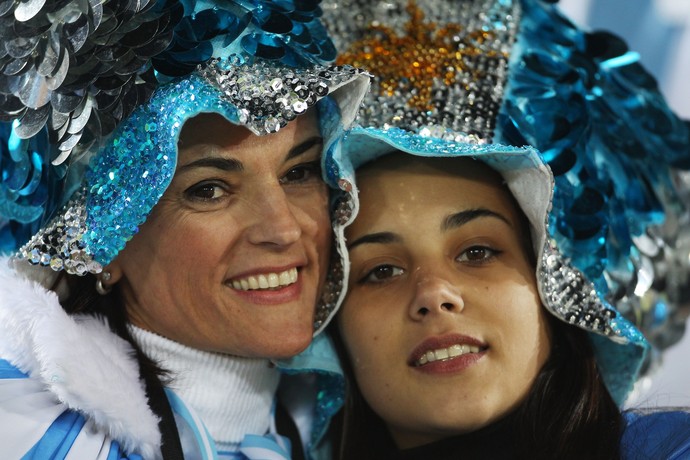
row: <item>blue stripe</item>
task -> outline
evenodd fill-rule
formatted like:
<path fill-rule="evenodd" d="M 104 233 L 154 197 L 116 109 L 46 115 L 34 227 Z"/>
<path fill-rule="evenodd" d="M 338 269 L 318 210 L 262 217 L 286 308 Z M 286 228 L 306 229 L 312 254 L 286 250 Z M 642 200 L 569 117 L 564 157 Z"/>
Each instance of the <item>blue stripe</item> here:
<path fill-rule="evenodd" d="M 112 441 L 110 449 L 107 460 L 143 460 L 143 457 L 137 454 L 131 454 L 127 456 L 123 453 L 118 442 L 116 441 Z"/>
<path fill-rule="evenodd" d="M 62 459 L 66 456 L 83 427 L 85 423 L 84 417 L 78 413 L 73 411 L 65 411 L 54 421 L 43 436 L 38 443 L 33 446 L 31 450 L 24 455 L 21 459 L 28 460 L 43 460 Z"/>
<path fill-rule="evenodd" d="M 191 430 L 195 438 L 203 460 L 218 460 L 215 442 L 201 420 L 201 427 L 195 422 L 194 417 L 190 412 L 182 400 L 169 388 L 164 388 L 165 392 L 173 412 L 183 418 Z M 200 429 L 205 432 L 201 433 Z"/>
<path fill-rule="evenodd" d="M 28 378 L 28 374 L 22 372 L 16 367 L 5 360 L 0 359 L 0 379 L 11 379 Z"/>

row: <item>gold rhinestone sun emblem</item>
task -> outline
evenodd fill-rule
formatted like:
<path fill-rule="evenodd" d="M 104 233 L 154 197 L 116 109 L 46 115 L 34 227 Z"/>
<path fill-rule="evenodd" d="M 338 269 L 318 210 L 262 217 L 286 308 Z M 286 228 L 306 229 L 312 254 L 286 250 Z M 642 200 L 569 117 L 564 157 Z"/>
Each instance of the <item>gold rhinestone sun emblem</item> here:
<path fill-rule="evenodd" d="M 360 40 L 353 42 L 347 50 L 338 57 L 337 64 L 347 64 L 367 69 L 379 78 L 380 95 L 393 96 L 397 90 L 409 95 L 408 105 L 419 110 L 433 110 L 431 102 L 434 81 L 442 82 L 447 87 L 463 81 L 463 77 L 468 76 L 473 80 L 482 78 L 481 71 L 473 69 L 467 65 L 467 59 L 480 55 L 491 57 L 505 55 L 492 50 L 486 50 L 482 45 L 493 37 L 493 33 L 480 30 L 465 33 L 462 26 L 455 24 L 449 24 L 437 30 L 434 22 L 425 22 L 425 16 L 414 0 L 411 0 L 405 8 L 411 19 L 405 24 L 406 36 L 399 36 L 391 28 L 381 25 L 371 25 L 366 36 Z"/>

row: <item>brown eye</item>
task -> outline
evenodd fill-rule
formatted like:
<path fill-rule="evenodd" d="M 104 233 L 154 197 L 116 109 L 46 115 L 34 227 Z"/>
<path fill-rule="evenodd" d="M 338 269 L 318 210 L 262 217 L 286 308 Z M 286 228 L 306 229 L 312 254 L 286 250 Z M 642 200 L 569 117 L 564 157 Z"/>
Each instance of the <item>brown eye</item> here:
<path fill-rule="evenodd" d="M 301 164 L 289 170 L 281 179 L 281 183 L 285 184 L 296 183 L 300 183 L 312 180 L 321 180 L 321 170 L 319 161 L 315 161 L 313 162 Z"/>
<path fill-rule="evenodd" d="M 405 272 L 402 268 L 391 265 L 379 265 L 366 274 L 362 281 L 362 282 L 367 283 L 373 283 L 380 282 L 393 277 L 402 275 Z"/>
<path fill-rule="evenodd" d="M 211 201 L 216 200 L 222 197 L 227 193 L 224 187 L 216 183 L 204 182 L 190 187 L 185 193 L 189 199 L 200 201 Z"/>
<path fill-rule="evenodd" d="M 457 261 L 463 262 L 478 263 L 488 261 L 492 259 L 500 253 L 500 252 L 489 247 L 483 246 L 474 246 L 465 250 L 458 256 Z"/>

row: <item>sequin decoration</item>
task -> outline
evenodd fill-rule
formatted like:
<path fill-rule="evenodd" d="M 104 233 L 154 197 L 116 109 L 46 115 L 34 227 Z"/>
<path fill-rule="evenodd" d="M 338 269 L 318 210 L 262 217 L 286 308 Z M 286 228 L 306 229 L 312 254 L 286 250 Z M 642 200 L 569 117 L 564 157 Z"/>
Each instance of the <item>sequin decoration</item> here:
<path fill-rule="evenodd" d="M 191 73 L 196 67 L 213 57 L 225 58 L 232 54 L 242 53 L 263 59 L 277 61 L 291 67 L 301 67 L 331 62 L 335 57 L 335 48 L 319 19 L 321 12 L 318 0 L 303 1 L 283 0 L 279 1 L 252 0 L 229 2 L 220 9 L 217 4 L 191 1 L 194 14 L 186 15 L 175 29 L 170 46 L 152 60 L 156 70 L 168 76 L 181 76 Z M 202 5 L 213 6 L 205 9 Z"/>
<path fill-rule="evenodd" d="M 315 410 L 315 416 L 312 425 L 314 427 L 311 434 L 311 442 L 314 446 L 322 439 L 331 421 L 337 412 L 343 407 L 345 400 L 345 381 L 342 375 L 331 373 L 321 372 L 317 374 L 317 398 Z M 334 356 L 328 356 L 330 360 Z"/>
<path fill-rule="evenodd" d="M 420 156 L 470 156 L 485 162 L 501 173 L 530 222 L 538 260 L 537 275 L 542 301 L 553 315 L 588 331 L 595 338 L 598 363 L 611 394 L 621 403 L 635 380 L 647 346 L 643 335 L 599 295 L 608 294 L 605 276 L 630 277 L 631 268 L 637 266 L 637 288 L 644 288 L 651 263 L 632 265 L 626 254 L 612 252 L 610 260 L 598 250 L 603 247 L 624 248 L 631 242 L 631 224 L 643 230 L 662 217 L 650 185 L 662 184 L 661 194 L 668 198 L 669 165 L 682 165 L 689 135 L 645 79 L 615 80 L 627 60 L 605 55 L 607 50 L 620 50 L 620 46 L 606 47 L 599 37 L 589 41 L 552 6 L 536 0 L 425 1 L 393 0 L 372 3 L 362 0 L 324 1 L 324 19 L 345 59 L 365 61 L 384 75 L 360 113 L 359 124 L 345 139 L 344 153 L 327 156 L 325 170 L 329 184 L 336 188 L 342 179 L 352 183 L 356 167 L 381 155 L 396 150 Z M 648 165 L 649 172 L 639 169 L 639 184 L 630 184 L 628 158 L 635 162 L 637 142 L 615 152 L 626 141 L 620 137 L 623 114 L 637 117 L 628 126 L 649 122 L 654 125 L 646 145 L 667 143 L 675 151 L 665 160 L 661 151 L 655 152 L 656 165 Z M 526 145 L 543 152 L 558 181 L 551 218 L 547 222 L 550 199 L 544 199 L 544 190 L 552 191 L 554 183 L 550 173 L 540 177 L 527 171 L 545 168 L 541 162 L 514 169 L 504 162 Z M 335 224 L 344 226 L 357 203 L 336 210 Z M 627 110 L 637 105 L 637 86 L 650 103 L 641 111 Z M 589 125 L 590 120 L 609 120 L 616 127 L 611 133 L 605 124 Z M 441 49 L 456 51 L 458 60 L 450 64 Z M 618 178 L 628 188 L 616 195 Z M 597 105 L 602 101 L 620 99 L 620 103 Z M 643 213 L 623 213 L 627 206 Z M 556 246 L 541 244 L 552 237 Z M 636 139 L 636 133 L 628 132 L 627 139 Z M 651 239 L 653 248 L 663 239 Z M 615 234 L 608 232 L 618 223 Z"/>
<path fill-rule="evenodd" d="M 326 2 L 324 18 L 341 53 L 336 61 L 366 68 L 376 76 L 372 91 L 360 114 L 359 124 L 369 127 L 398 127 L 432 136 L 428 131 L 451 130 L 457 135 L 463 134 L 468 142 L 488 143 L 492 136 L 497 112 L 501 102 L 509 52 L 515 37 L 519 7 L 517 3 L 488 1 L 460 2 L 444 10 L 445 18 L 432 16 L 440 10 L 433 2 L 395 1 L 372 5 L 368 1 L 346 1 L 340 2 Z"/>
<path fill-rule="evenodd" d="M 611 325 L 611 321 L 617 317 L 617 312 L 611 307 L 603 303 L 592 283 L 585 278 L 582 273 L 571 265 L 560 253 L 552 243 L 547 243 L 542 253 L 538 279 L 545 304 L 550 311 L 567 323 L 610 337 L 615 336 L 615 332 Z M 621 337 L 620 340 L 627 341 L 626 337 Z"/>
<path fill-rule="evenodd" d="M 328 94 L 332 86 L 336 87 L 358 75 L 362 72 L 350 66 L 340 66 L 333 68 L 318 66 L 306 69 L 287 69 L 272 64 L 268 61 L 256 61 L 249 72 L 244 64 L 247 58 L 240 56 L 234 56 L 224 61 L 214 60 L 200 70 L 200 74 L 211 84 L 218 88 L 223 93 L 223 98 L 238 109 L 240 122 L 256 134 L 265 134 L 277 131 Z"/>
<path fill-rule="evenodd" d="M 341 260 L 337 257 L 332 257 L 331 260 L 326 282 L 319 302 L 316 308 L 314 323 L 314 328 L 317 332 L 325 326 L 336 308 L 337 302 L 343 289 L 343 268 Z M 332 254 L 336 253 L 334 248 Z"/>
<path fill-rule="evenodd" d="M 31 264 L 49 267 L 55 271 L 63 270 L 72 274 L 83 275 L 90 273 L 96 274 L 102 272 L 102 265 L 95 261 L 87 248 L 83 237 L 86 232 L 86 190 L 82 188 L 65 207 L 63 212 L 55 218 L 19 250 L 17 257 L 26 260 Z"/>
<path fill-rule="evenodd" d="M 60 185 L 65 173 L 65 167 L 46 167 L 50 160 L 50 151 L 47 131 L 43 130 L 30 139 L 21 139 L 13 132 L 11 123 L 0 123 L 0 215 L 11 222 L 4 225 L 0 222 L 0 252 L 12 252 L 25 243 L 38 229 L 45 216 L 55 211 L 59 203 L 61 189 Z"/>
<path fill-rule="evenodd" d="M 146 103 L 159 85 L 190 74 L 213 57 L 224 59 L 240 53 L 253 59 L 269 60 L 287 67 L 329 63 L 335 56 L 335 48 L 319 19 L 321 12 L 319 0 L 297 1 L 248 0 L 219 2 L 188 0 L 181 2 L 170 0 L 58 2 L 8 0 L 0 3 L 0 139 L 3 145 L 0 149 L 3 184 L 0 188 L 0 248 L 13 252 L 54 215 L 79 185 L 83 171 L 91 156 L 97 153 L 117 127 L 139 106 Z M 23 150 L 8 147 L 9 133 L 21 141 Z"/>
<path fill-rule="evenodd" d="M 690 285 L 690 250 L 683 243 L 690 232 L 689 227 L 677 224 L 686 218 L 690 200 L 681 183 L 675 182 L 674 168 L 690 169 L 690 128 L 669 109 L 654 81 L 620 39 L 605 32 L 585 33 L 560 14 L 558 8 L 533 0 L 525 0 L 523 4 L 523 22 L 510 68 L 510 82 L 497 125 L 496 140 L 514 145 L 532 145 L 540 150 L 554 173 L 556 181 L 551 227 L 559 248 L 595 285 L 597 289 L 628 319 L 640 327 L 658 349 L 666 348 L 681 337 L 685 320 L 690 313 L 690 304 L 682 300 Z"/>
<path fill-rule="evenodd" d="M 347 67 L 330 67 L 316 66 L 310 69 L 288 70 L 274 63 L 260 61 L 250 64 L 247 56 L 231 56 L 226 60 L 214 60 L 210 65 L 212 70 L 201 68 L 190 76 L 160 86 L 148 103 L 139 106 L 128 119 L 121 123 L 101 151 L 94 156 L 85 177 L 85 198 L 80 198 L 78 234 L 73 236 L 79 251 L 65 251 L 53 245 L 54 240 L 62 244 L 61 235 L 63 224 L 50 225 L 38 233 L 21 251 L 22 258 L 41 263 L 53 257 L 65 257 L 64 266 L 68 273 L 85 274 L 81 265 L 73 270 L 71 258 L 76 257 L 78 262 L 94 259 L 95 264 L 86 264 L 87 271 L 95 273 L 112 261 L 137 231 L 169 185 L 176 168 L 178 138 L 185 121 L 202 112 L 219 113 L 234 124 L 248 126 L 259 135 L 274 132 L 287 123 L 286 110 L 294 110 L 281 103 L 286 100 L 310 106 L 347 82 L 361 78 L 360 71 Z M 316 323 L 329 318 L 342 286 L 334 273 L 316 315 Z M 69 205 L 65 212 L 75 214 Z"/>
<path fill-rule="evenodd" d="M 174 28 L 182 14 L 182 5 L 172 1 L 147 1 L 123 3 L 113 0 L 98 2 L 25 2 L 9 0 L 0 14 L 0 42 L 4 52 L 0 54 L 0 67 L 3 77 L 0 84 L 0 116 L 5 120 L 14 119 L 20 121 L 14 131 L 20 138 L 29 139 L 46 126 L 55 147 L 53 163 L 60 164 L 74 154 L 73 162 L 102 137 L 110 133 L 118 122 L 129 114 L 136 105 L 148 98 L 156 84 L 152 69 L 147 64 L 149 58 L 167 48 Z"/>

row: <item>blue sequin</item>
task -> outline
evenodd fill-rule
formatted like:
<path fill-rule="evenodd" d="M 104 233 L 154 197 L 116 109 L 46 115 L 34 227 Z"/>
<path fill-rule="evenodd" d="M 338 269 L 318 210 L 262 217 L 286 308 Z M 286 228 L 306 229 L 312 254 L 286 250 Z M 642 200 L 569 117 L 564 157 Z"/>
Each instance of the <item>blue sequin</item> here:
<path fill-rule="evenodd" d="M 88 195 L 86 203 L 88 232 L 84 236 L 84 241 L 97 262 L 105 265 L 111 261 L 134 234 L 170 183 L 175 171 L 177 156 L 177 141 L 184 122 L 203 111 L 220 113 L 235 124 L 238 120 L 236 108 L 222 101 L 220 93 L 197 76 L 192 76 L 178 82 L 164 86 L 156 93 L 147 105 L 139 107 L 116 131 L 113 138 L 96 158 L 86 176 Z"/>
<path fill-rule="evenodd" d="M 667 107 L 653 81 L 636 62 L 635 55 L 622 46 L 620 55 L 597 55 L 607 40 L 621 44 L 615 37 L 603 34 L 585 34 L 560 14 L 556 7 L 546 6 L 533 0 L 526 0 L 524 4 L 522 33 L 517 42 L 511 65 L 510 82 L 497 127 L 496 140 L 516 145 L 530 144 L 540 150 L 554 172 L 556 183 L 551 225 L 560 249 L 605 293 L 625 288 L 618 280 L 604 277 L 607 270 L 626 270 L 634 246 L 631 236 L 642 235 L 647 227 L 664 222 L 665 200 L 678 200 L 668 172 L 669 165 L 680 165 L 689 160 L 688 129 Z"/>

